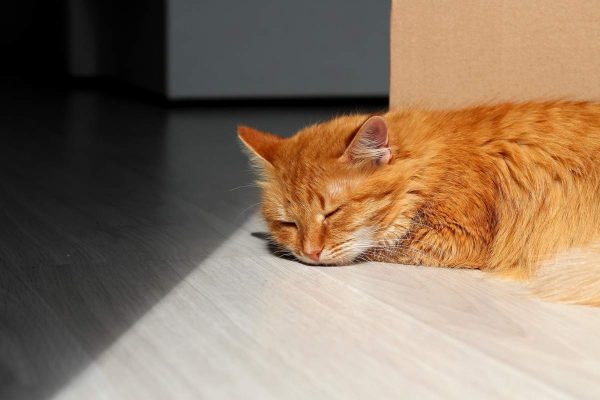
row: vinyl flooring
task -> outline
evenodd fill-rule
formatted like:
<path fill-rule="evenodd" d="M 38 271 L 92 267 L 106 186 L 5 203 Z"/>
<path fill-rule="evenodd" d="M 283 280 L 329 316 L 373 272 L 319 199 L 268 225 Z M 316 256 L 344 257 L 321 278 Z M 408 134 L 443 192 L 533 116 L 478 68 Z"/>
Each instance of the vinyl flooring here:
<path fill-rule="evenodd" d="M 318 104 L 201 105 L 169 109 L 130 99 L 91 91 L 69 91 L 6 83 L 0 101 L 0 399 L 424 399 L 451 398 L 596 399 L 600 397 L 600 309 L 545 303 L 532 298 L 517 284 L 492 280 L 475 271 L 439 269 L 372 263 L 341 267 L 310 267 L 271 255 L 264 239 L 264 227 L 257 213 L 258 191 L 250 185 L 253 176 L 236 140 L 235 127 L 239 122 L 287 135 L 304 125 L 344 112 L 386 105 Z"/>

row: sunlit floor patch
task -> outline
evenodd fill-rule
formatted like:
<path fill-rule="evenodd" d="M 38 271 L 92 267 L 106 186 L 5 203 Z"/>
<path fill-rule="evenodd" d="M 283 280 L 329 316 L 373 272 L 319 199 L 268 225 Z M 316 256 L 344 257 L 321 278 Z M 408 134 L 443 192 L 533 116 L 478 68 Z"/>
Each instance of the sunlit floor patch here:
<path fill-rule="evenodd" d="M 370 263 L 340 268 L 313 267 L 275 257 L 266 250 L 263 240 L 250 234 L 264 229 L 255 215 L 165 296 L 86 369 L 56 395 L 55 399 L 162 399 L 235 398 L 286 399 L 326 398 L 355 399 L 408 397 L 431 398 L 475 398 L 508 397 L 517 392 L 525 397 L 564 398 L 565 394 L 578 398 L 600 393 L 600 344 L 594 338 L 600 326 L 600 313 L 595 309 L 543 303 L 525 295 L 518 286 L 489 279 L 479 272 Z"/>

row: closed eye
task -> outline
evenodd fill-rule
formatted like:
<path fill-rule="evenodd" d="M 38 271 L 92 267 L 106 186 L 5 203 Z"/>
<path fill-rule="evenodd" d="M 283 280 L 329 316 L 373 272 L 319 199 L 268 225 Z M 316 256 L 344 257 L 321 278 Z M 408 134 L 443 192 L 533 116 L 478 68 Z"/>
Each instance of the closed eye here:
<path fill-rule="evenodd" d="M 326 219 L 334 215 L 339 211 L 340 211 L 341 207 L 341 206 L 325 214 L 324 217 Z"/>
<path fill-rule="evenodd" d="M 297 224 L 295 222 L 291 221 L 277 221 L 277 223 L 281 226 L 286 227 L 297 228 Z"/>

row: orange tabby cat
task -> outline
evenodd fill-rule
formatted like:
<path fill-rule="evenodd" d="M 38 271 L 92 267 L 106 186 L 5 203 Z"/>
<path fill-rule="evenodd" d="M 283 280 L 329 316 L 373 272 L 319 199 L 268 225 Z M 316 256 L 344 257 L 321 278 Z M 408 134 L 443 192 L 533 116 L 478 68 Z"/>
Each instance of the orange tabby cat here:
<path fill-rule="evenodd" d="M 529 281 L 534 291 L 543 297 L 574 303 L 600 305 L 600 103 L 549 101 L 476 107 L 453 111 L 393 110 L 378 116 L 350 115 L 308 127 L 287 139 L 241 126 L 238 133 L 260 170 L 263 193 L 262 211 L 274 241 L 305 263 L 338 265 L 367 260 L 434 266 L 473 268 Z"/>

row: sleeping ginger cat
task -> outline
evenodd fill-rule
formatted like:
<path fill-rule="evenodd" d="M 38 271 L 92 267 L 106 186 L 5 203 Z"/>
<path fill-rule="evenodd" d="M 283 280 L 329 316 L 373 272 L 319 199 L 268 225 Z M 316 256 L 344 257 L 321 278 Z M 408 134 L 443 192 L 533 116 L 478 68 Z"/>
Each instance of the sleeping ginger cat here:
<path fill-rule="evenodd" d="M 259 183 L 263 190 L 262 211 L 274 241 L 303 262 L 310 264 L 339 265 L 365 260 L 431 266 L 476 268 L 496 274 L 526 280 L 538 295 L 555 300 L 600 306 L 600 103 L 549 101 L 476 107 L 453 111 L 393 110 L 381 115 L 348 115 L 305 128 L 292 137 L 284 138 L 243 126 L 237 132 L 261 172 Z"/>

